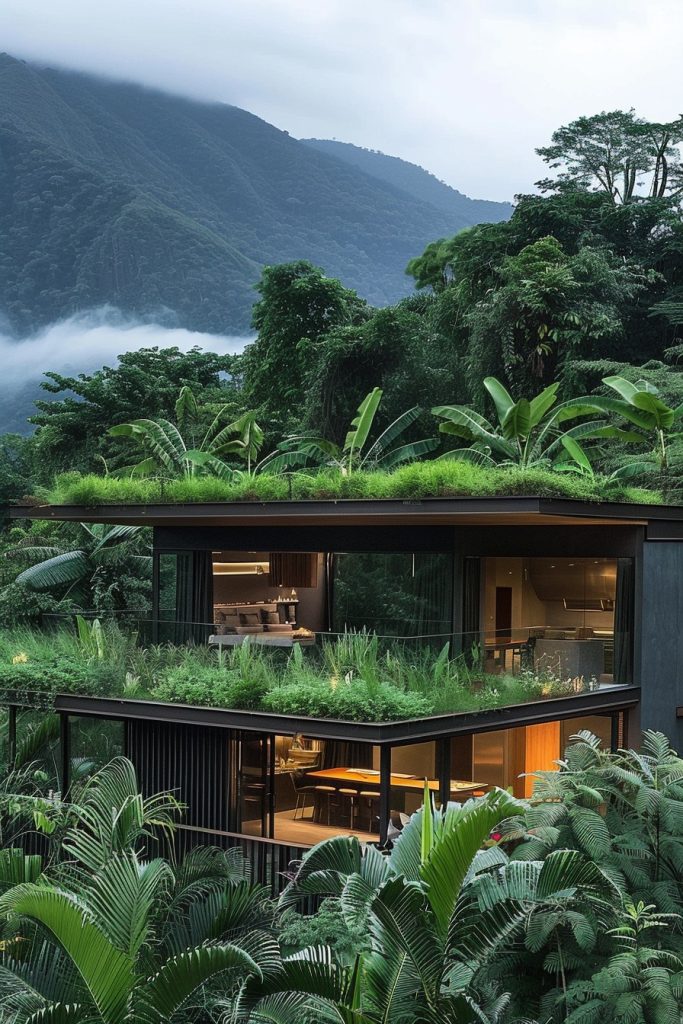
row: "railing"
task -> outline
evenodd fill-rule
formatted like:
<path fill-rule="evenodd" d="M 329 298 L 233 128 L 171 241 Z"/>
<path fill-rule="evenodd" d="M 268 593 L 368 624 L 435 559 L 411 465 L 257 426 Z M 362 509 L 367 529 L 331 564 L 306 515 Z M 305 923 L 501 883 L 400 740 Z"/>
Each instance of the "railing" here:
<path fill-rule="evenodd" d="M 266 886 L 273 897 L 277 897 L 292 877 L 306 852 L 311 847 L 305 846 L 294 846 L 277 840 L 220 831 L 212 829 L 186 825 L 180 825 L 174 833 L 174 847 L 177 858 L 185 856 L 190 850 L 198 846 L 214 846 L 223 849 L 239 849 L 250 866 L 250 877 L 252 881 Z"/>

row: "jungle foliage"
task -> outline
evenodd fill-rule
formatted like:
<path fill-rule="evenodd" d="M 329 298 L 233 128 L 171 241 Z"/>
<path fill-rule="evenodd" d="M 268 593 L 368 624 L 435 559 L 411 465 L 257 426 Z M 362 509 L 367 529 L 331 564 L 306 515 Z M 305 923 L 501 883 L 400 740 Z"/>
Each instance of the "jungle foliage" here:
<path fill-rule="evenodd" d="M 211 1022 L 301 1024 L 381 1024 L 392 1019 L 407 1024 L 511 1024 L 520 1020 L 560 1024 L 679 1024 L 683 993 L 683 894 L 681 887 L 683 764 L 660 733 L 645 733 L 642 749 L 606 752 L 589 732 L 574 736 L 558 770 L 539 773 L 531 799 L 522 802 L 503 791 L 436 809 L 426 787 L 424 807 L 392 829 L 389 848 L 383 851 L 341 835 L 312 847 L 296 865 L 278 900 L 250 879 L 249 865 L 236 850 L 199 846 L 179 861 L 170 857 L 170 842 L 182 819 L 182 805 L 168 793 L 141 797 L 132 764 L 119 757 L 75 781 L 68 803 L 46 796 L 33 765 L 5 770 L 0 787 L 0 1018 L 18 1024 L 46 1021 L 87 1024 L 207 1024 Z M 39 833 L 43 854 L 25 855 L 18 841 L 29 832 Z"/>

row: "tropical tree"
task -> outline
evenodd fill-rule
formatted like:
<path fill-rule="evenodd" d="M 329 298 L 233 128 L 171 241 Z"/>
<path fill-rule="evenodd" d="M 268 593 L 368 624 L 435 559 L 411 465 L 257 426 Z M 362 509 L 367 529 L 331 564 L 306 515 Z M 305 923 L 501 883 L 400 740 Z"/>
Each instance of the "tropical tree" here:
<path fill-rule="evenodd" d="M 515 401 L 504 386 L 495 377 L 486 377 L 483 385 L 493 400 L 498 420 L 496 425 L 467 406 L 439 406 L 432 409 L 433 414 L 445 420 L 439 427 L 440 432 L 472 442 L 469 447 L 453 449 L 442 454 L 439 458 L 471 461 L 482 464 L 513 465 L 522 469 L 553 465 L 556 469 L 584 472 L 591 470 L 590 460 L 580 442 L 587 439 L 610 438 L 626 441 L 638 440 L 638 436 L 606 422 L 593 419 L 566 428 L 572 420 L 594 417 L 600 408 L 598 401 L 588 397 L 573 399 L 557 404 L 558 383 L 552 384 L 530 400 L 523 398 Z M 569 462 L 560 461 L 568 456 Z"/>
<path fill-rule="evenodd" d="M 292 428 L 293 417 L 299 417 L 306 402 L 308 373 L 317 356 L 317 351 L 329 331 L 341 326 L 361 322 L 366 316 L 366 303 L 339 281 L 326 275 L 323 270 L 304 260 L 265 267 L 256 288 L 260 296 L 253 308 L 253 325 L 259 335 L 238 359 L 242 377 L 244 399 L 269 426 L 271 432 L 280 431 L 279 437 Z"/>
<path fill-rule="evenodd" d="M 159 856 L 147 861 L 145 853 L 152 840 L 152 829 L 171 829 L 178 810 L 177 802 L 163 794 L 145 800 L 140 796 L 131 764 L 121 759 L 104 769 L 87 784 L 79 805 L 71 809 L 72 823 L 64 839 L 64 851 L 75 859 L 72 865 L 58 865 L 40 876 L 35 862 L 13 858 L 15 873 L 25 876 L 0 896 L 3 944 L 0 954 L 0 1009 L 3 1018 L 21 1024 L 40 1021 L 119 1024 L 170 1021 L 181 1011 L 184 1020 L 200 1020 L 214 999 L 229 1000 L 231 992 L 249 976 L 259 976 L 279 958 L 271 933 L 272 912 L 262 889 L 250 886 L 236 858 L 208 848 L 195 851 L 176 868 Z"/>
<path fill-rule="evenodd" d="M 535 150 L 552 169 L 560 172 L 555 179 L 547 179 L 537 183 L 541 191 L 587 189 L 603 192 L 614 204 L 626 204 L 643 197 L 660 198 L 680 195 L 683 190 L 680 144 L 683 140 L 683 117 L 664 123 L 649 122 L 636 116 L 633 109 L 627 111 L 619 110 L 581 117 L 553 133 L 550 145 Z"/>
<path fill-rule="evenodd" d="M 374 442 L 368 442 L 382 398 L 382 389 L 376 387 L 366 395 L 348 429 L 344 443 L 341 447 L 332 441 L 312 435 L 293 435 L 281 444 L 282 457 L 304 465 L 307 461 L 334 466 L 347 476 L 355 471 L 381 467 L 388 470 L 434 450 L 438 445 L 438 439 L 432 438 L 395 445 L 394 442 L 420 417 L 420 409 L 416 406 L 403 413 L 378 435 Z"/>
<path fill-rule="evenodd" d="M 45 397 L 36 401 L 36 411 L 30 421 L 38 427 L 32 439 L 33 452 L 31 461 L 35 476 L 42 483 L 50 484 L 54 472 L 71 471 L 93 472 L 100 468 L 103 457 L 113 469 L 120 465 L 120 444 L 106 432 L 112 424 L 129 421 L 140 416 L 141 410 L 149 418 L 172 417 L 180 388 L 187 385 L 208 404 L 219 407 L 238 397 L 234 374 L 235 356 L 212 353 L 193 348 L 186 352 L 174 347 L 161 349 L 154 347 L 121 353 L 114 366 L 106 366 L 93 372 L 68 376 L 55 372 L 47 372 L 41 386 Z"/>

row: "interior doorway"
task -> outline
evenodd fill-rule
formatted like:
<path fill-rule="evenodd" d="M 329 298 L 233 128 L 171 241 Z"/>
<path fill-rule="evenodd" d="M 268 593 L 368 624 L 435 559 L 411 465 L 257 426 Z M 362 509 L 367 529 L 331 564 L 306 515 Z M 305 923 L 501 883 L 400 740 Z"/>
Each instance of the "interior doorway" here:
<path fill-rule="evenodd" d="M 512 596 L 513 592 L 512 587 L 506 586 L 497 586 L 495 597 L 495 630 L 497 643 L 510 643 L 512 638 Z"/>

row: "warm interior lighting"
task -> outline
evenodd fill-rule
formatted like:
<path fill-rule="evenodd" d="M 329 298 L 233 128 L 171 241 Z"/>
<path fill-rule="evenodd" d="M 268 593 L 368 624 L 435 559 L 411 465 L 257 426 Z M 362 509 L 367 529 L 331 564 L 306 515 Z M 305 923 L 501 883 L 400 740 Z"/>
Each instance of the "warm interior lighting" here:
<path fill-rule="evenodd" d="M 261 576 L 269 573 L 270 565 L 268 561 L 260 561 L 256 562 L 213 562 L 213 575 L 256 575 Z"/>

